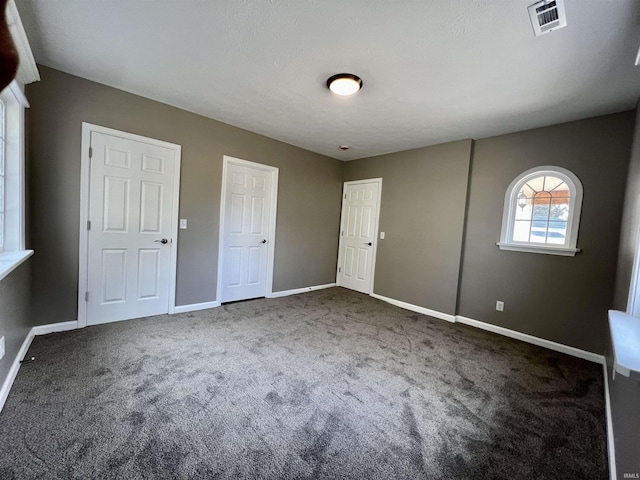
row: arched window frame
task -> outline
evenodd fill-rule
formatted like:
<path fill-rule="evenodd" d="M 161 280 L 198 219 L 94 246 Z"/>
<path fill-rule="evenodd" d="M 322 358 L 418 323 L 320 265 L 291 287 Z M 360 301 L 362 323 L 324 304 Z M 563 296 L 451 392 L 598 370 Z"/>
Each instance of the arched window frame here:
<path fill-rule="evenodd" d="M 577 176 L 570 171 L 561 167 L 553 166 L 541 166 L 527 170 L 514 179 L 509 186 L 505 195 L 500 242 L 496 243 L 500 249 L 505 250 L 568 256 L 573 256 L 581 250 L 577 246 L 577 241 L 583 196 L 583 187 Z M 528 242 L 518 242 L 513 239 L 518 194 L 524 185 L 534 178 L 545 175 L 554 176 L 563 180 L 569 188 L 571 202 L 567 222 L 567 228 L 566 241 L 564 245 L 553 245 Z"/>

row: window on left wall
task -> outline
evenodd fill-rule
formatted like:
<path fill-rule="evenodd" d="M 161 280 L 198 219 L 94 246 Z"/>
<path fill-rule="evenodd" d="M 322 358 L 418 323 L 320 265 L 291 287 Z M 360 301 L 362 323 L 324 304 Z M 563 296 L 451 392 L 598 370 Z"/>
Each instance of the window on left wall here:
<path fill-rule="evenodd" d="M 0 251 L 4 250 L 4 229 L 5 224 L 4 220 L 5 208 L 4 206 L 5 202 L 5 125 L 6 122 L 5 117 L 5 103 L 1 97 L 0 99 Z"/>
<path fill-rule="evenodd" d="M 19 85 L 14 81 L 0 93 L 0 281 L 5 277 L 34 252 L 25 248 L 25 192 L 24 169 L 24 110 L 29 105 Z"/>

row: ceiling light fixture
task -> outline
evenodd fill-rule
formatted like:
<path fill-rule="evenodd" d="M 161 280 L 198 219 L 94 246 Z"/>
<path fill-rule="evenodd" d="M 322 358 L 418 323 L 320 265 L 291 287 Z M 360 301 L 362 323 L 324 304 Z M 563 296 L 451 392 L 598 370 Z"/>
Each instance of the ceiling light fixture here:
<path fill-rule="evenodd" d="M 332 76 L 327 79 L 327 87 L 334 93 L 342 96 L 346 96 L 354 94 L 362 88 L 363 82 L 358 76 L 347 73 L 341 73 Z"/>

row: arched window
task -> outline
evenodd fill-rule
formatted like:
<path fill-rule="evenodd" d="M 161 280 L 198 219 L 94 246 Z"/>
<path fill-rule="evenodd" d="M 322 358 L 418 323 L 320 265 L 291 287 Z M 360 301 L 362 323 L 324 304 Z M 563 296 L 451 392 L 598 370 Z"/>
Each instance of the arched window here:
<path fill-rule="evenodd" d="M 580 250 L 576 247 L 583 193 L 581 182 L 573 173 L 561 167 L 543 166 L 531 169 L 523 173 L 513 180 L 506 192 L 505 198 L 500 242 L 496 244 L 502 249 L 538 253 L 572 256 Z"/>

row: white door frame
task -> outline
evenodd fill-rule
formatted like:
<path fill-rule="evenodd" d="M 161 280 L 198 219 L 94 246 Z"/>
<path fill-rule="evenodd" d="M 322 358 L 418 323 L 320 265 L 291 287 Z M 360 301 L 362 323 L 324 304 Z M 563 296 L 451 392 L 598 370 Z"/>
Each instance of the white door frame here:
<path fill-rule="evenodd" d="M 179 208 L 181 149 L 180 145 L 88 123 L 83 121 L 82 126 L 81 157 L 80 214 L 79 269 L 78 292 L 78 328 L 86 327 L 87 323 L 87 308 L 85 293 L 88 287 L 88 235 L 90 179 L 90 163 L 89 150 L 91 143 L 91 132 L 95 132 L 118 137 L 134 141 L 142 142 L 170 149 L 175 151 L 175 169 L 173 190 L 172 226 L 171 230 L 172 242 L 170 257 L 170 276 L 168 314 L 175 313 L 176 304 L 176 282 L 177 260 Z"/>
<path fill-rule="evenodd" d="M 375 272 L 377 256 L 377 247 L 379 239 L 379 222 L 381 202 L 382 192 L 382 178 L 374 178 L 372 179 L 365 179 L 361 180 L 344 182 L 343 186 L 342 199 L 341 215 L 338 252 L 338 259 L 336 271 L 336 285 L 340 287 L 340 275 L 339 269 L 341 265 L 342 256 L 343 236 L 345 216 L 346 194 L 347 186 L 365 183 L 378 183 L 377 211 L 375 219 L 374 231 L 375 233 L 375 240 L 373 244 L 372 264 L 371 269 L 369 295 L 371 296 L 374 292 Z"/>
<path fill-rule="evenodd" d="M 267 264 L 265 294 L 266 298 L 273 298 L 273 283 L 276 229 L 278 185 L 279 169 L 271 166 L 224 155 L 223 160 L 222 182 L 220 210 L 218 258 L 217 259 L 217 281 L 216 302 L 221 303 L 222 263 L 223 249 L 224 221 L 225 217 L 228 165 L 231 164 L 248 167 L 261 170 L 270 173 L 272 181 L 271 197 L 272 207 L 269 220 L 269 233 L 267 245 Z"/>

